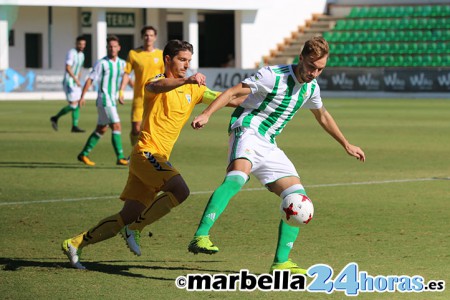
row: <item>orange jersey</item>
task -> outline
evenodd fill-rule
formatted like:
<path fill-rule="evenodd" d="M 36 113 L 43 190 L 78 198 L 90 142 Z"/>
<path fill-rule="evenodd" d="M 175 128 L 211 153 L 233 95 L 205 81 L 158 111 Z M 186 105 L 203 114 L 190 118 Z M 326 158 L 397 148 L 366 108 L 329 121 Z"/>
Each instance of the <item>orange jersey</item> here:
<path fill-rule="evenodd" d="M 128 55 L 124 72 L 130 74 L 133 69 L 135 74 L 134 91 L 133 101 L 139 101 L 142 103 L 144 95 L 144 88 L 147 81 L 155 76 L 164 72 L 164 63 L 162 55 L 162 50 L 156 49 L 151 52 L 145 51 L 141 48 L 131 49 Z"/>
<path fill-rule="evenodd" d="M 209 98 L 215 98 L 221 93 L 211 91 L 205 86 L 199 86 L 196 84 L 186 84 L 168 92 L 162 93 L 154 93 L 145 91 L 143 119 L 141 127 L 141 131 L 138 142 L 135 147 L 135 150 L 142 152 L 146 151 L 160 155 L 168 160 L 174 145 L 180 133 L 182 128 L 189 118 L 196 104 L 209 101 Z"/>

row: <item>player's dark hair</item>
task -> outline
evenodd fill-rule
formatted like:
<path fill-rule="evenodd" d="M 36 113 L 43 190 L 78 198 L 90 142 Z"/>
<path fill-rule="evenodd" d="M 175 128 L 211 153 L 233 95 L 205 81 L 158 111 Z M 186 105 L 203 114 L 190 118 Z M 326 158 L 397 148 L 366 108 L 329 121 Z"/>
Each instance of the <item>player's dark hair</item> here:
<path fill-rule="evenodd" d="M 83 41 L 85 41 L 86 43 L 87 40 L 85 36 L 83 35 L 81 35 L 76 38 L 76 42 Z"/>
<path fill-rule="evenodd" d="M 323 37 L 319 36 L 318 36 L 310 39 L 311 40 L 306 41 L 302 50 L 301 55 L 304 57 L 312 57 L 313 60 L 317 60 L 320 59 L 329 54 L 329 46 L 327 42 Z"/>
<path fill-rule="evenodd" d="M 119 43 L 120 45 L 120 41 L 119 38 L 115 35 L 109 35 L 106 40 L 108 44 L 110 41 L 115 41 Z"/>
<path fill-rule="evenodd" d="M 156 37 L 157 33 L 157 30 L 152 26 L 148 25 L 146 26 L 145 26 L 142 28 L 140 34 L 141 32 L 141 36 L 142 38 L 147 30 L 152 30 L 154 33 Z"/>
<path fill-rule="evenodd" d="M 193 47 L 190 43 L 186 41 L 182 41 L 175 39 L 174 40 L 170 40 L 166 45 L 163 51 L 163 56 L 164 58 L 167 54 L 172 60 L 180 51 L 188 51 L 192 53 L 193 55 Z"/>

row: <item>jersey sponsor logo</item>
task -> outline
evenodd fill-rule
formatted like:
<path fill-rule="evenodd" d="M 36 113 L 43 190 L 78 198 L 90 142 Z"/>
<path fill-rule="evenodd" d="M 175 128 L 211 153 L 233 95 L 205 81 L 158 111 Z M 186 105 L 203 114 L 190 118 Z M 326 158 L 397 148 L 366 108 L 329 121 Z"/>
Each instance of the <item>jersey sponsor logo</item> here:
<path fill-rule="evenodd" d="M 159 58 L 154 58 L 154 62 L 155 64 L 159 62 Z"/>

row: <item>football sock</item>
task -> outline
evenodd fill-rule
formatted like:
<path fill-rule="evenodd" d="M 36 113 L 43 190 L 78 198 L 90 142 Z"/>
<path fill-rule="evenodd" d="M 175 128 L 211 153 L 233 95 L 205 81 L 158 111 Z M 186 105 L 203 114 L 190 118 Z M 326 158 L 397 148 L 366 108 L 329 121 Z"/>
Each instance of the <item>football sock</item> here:
<path fill-rule="evenodd" d="M 102 136 L 101 134 L 96 131 L 94 131 L 89 137 L 83 149 L 80 154 L 84 156 L 88 156 L 90 152 L 95 146 L 98 142 Z"/>
<path fill-rule="evenodd" d="M 129 134 L 131 145 L 133 146 L 137 143 L 139 135 L 140 134 L 135 135 L 131 132 L 130 131 L 130 136 Z"/>
<path fill-rule="evenodd" d="M 74 108 L 69 105 L 68 105 L 64 107 L 57 113 L 58 114 L 54 116 L 58 119 L 62 116 L 72 111 Z"/>
<path fill-rule="evenodd" d="M 226 176 L 223 182 L 214 192 L 211 196 L 207 205 L 205 209 L 198 228 L 194 236 L 208 235 L 210 230 L 214 223 L 219 217 L 225 209 L 229 202 L 232 197 L 237 194 L 244 185 L 248 179 L 248 175 L 242 172 L 238 171 L 230 171 Z"/>
<path fill-rule="evenodd" d="M 136 221 L 129 225 L 128 228 L 132 230 L 137 230 L 141 231 L 146 226 L 156 221 L 164 216 L 169 213 L 171 209 L 179 205 L 179 202 L 171 192 L 164 192 L 164 193 L 156 197 L 151 205 L 146 208 L 141 214 Z"/>
<path fill-rule="evenodd" d="M 72 238 L 71 241 L 72 244 L 79 249 L 92 244 L 108 239 L 115 236 L 124 226 L 124 224 L 120 214 L 116 214 L 102 220 L 95 226 L 87 231 L 80 234 Z"/>
<path fill-rule="evenodd" d="M 80 111 L 80 109 L 78 105 L 76 108 L 71 108 L 73 109 L 72 112 L 72 125 L 73 127 L 77 127 L 78 126 Z"/>
<path fill-rule="evenodd" d="M 274 259 L 274 263 L 280 263 L 285 262 L 289 259 L 289 255 L 296 240 L 300 230 L 300 228 L 291 226 L 287 224 L 282 220 L 280 221 L 278 232 L 278 239 L 276 251 Z M 302 185 L 294 185 L 281 193 L 280 197 L 283 198 L 289 194 L 296 193 L 307 195 Z"/>
<path fill-rule="evenodd" d="M 118 159 L 124 159 L 123 149 L 122 147 L 121 132 L 119 131 L 114 131 L 113 130 L 111 138 L 112 137 L 111 141 L 115 152 Z"/>

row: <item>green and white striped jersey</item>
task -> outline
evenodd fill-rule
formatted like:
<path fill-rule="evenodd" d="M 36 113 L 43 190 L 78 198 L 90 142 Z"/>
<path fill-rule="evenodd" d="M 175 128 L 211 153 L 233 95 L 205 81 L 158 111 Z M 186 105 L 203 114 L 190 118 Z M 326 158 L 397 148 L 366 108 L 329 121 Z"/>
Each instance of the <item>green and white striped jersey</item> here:
<path fill-rule="evenodd" d="M 230 130 L 240 127 L 250 127 L 263 136 L 272 143 L 275 143 L 275 138 L 292 118 L 299 108 L 316 109 L 321 108 L 323 104 L 320 95 L 320 89 L 315 79 L 309 83 L 299 83 L 294 72 L 294 65 L 278 65 L 261 68 L 257 73 L 242 81 L 244 83 L 250 86 L 252 92 L 242 104 L 236 108 L 231 118 L 230 125 Z"/>
<path fill-rule="evenodd" d="M 74 47 L 67 52 L 65 61 L 65 65 L 70 65 L 73 73 L 77 78 L 80 73 L 84 63 L 85 57 L 83 52 L 78 52 Z M 76 83 L 74 79 L 65 71 L 63 82 L 63 84 L 72 87 L 76 86 Z"/>
<path fill-rule="evenodd" d="M 126 61 L 117 57 L 115 62 L 106 56 L 105 56 L 96 63 L 88 77 L 98 84 L 98 95 L 96 103 L 98 107 L 107 107 L 116 106 L 116 101 L 118 97 L 118 93 L 120 86 L 121 80 L 120 80 L 124 72 Z"/>

